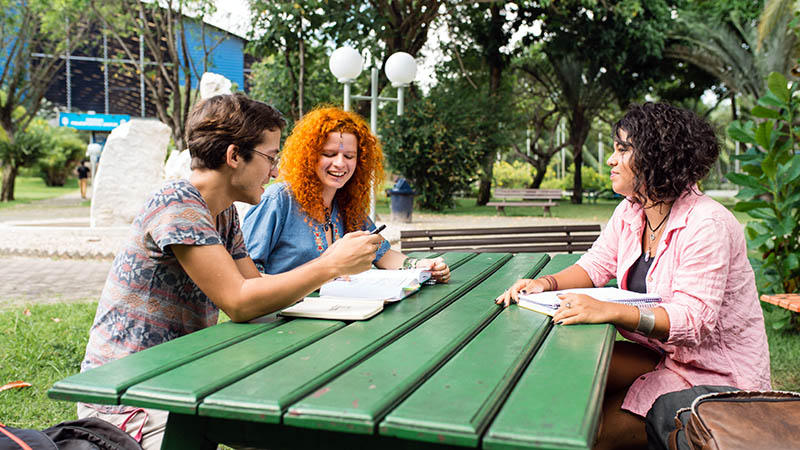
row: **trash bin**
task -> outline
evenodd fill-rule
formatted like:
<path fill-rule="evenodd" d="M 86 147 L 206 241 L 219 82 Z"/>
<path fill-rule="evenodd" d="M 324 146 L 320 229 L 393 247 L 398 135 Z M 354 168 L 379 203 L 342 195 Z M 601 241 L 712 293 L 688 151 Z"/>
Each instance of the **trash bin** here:
<path fill-rule="evenodd" d="M 400 177 L 391 189 L 386 189 L 386 194 L 390 197 L 391 209 L 391 217 L 392 221 L 411 222 L 414 196 L 415 192 L 405 178 Z"/>

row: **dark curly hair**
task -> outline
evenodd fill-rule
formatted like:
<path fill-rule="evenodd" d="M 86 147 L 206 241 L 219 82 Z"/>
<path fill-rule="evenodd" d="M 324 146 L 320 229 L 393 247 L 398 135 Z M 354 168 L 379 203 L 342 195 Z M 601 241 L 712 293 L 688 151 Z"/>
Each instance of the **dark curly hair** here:
<path fill-rule="evenodd" d="M 261 144 L 264 130 L 281 130 L 287 125 L 280 112 L 268 104 L 251 99 L 240 93 L 225 95 L 218 95 L 198 102 L 191 111 L 186 124 L 186 141 L 191 157 L 191 168 L 218 169 L 225 161 L 225 154 L 229 145 L 233 144 L 239 147 L 238 151 L 247 162 L 253 158 L 253 148 Z"/>
<path fill-rule="evenodd" d="M 644 204 L 647 199 L 655 205 L 672 202 L 680 197 L 708 174 L 712 165 L 719 155 L 719 144 L 715 130 L 708 122 L 693 112 L 664 103 L 647 102 L 641 105 L 631 105 L 628 112 L 613 126 L 612 135 L 615 142 L 632 150 L 631 167 L 634 174 L 633 197 L 629 200 L 638 204 Z M 622 140 L 619 133 L 623 129 L 627 135 L 626 141 Z"/>

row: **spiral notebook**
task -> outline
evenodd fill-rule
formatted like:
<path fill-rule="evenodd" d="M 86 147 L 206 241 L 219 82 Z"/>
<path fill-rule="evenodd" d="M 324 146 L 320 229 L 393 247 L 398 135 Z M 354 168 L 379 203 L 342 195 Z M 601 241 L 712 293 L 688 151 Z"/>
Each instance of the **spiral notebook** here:
<path fill-rule="evenodd" d="M 568 289 L 556 291 L 549 291 L 535 294 L 519 295 L 519 306 L 531 310 L 552 316 L 559 307 L 562 301 L 557 295 L 564 293 L 573 293 L 589 295 L 597 300 L 625 304 L 635 306 L 652 307 L 657 306 L 661 301 L 660 296 L 652 293 L 640 293 L 612 287 L 604 287 L 600 288 L 586 288 Z"/>

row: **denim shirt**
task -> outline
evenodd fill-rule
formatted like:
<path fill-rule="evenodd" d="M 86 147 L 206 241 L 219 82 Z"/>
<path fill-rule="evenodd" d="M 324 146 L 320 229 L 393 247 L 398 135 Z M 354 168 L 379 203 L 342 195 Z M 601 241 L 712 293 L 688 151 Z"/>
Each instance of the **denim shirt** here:
<path fill-rule="evenodd" d="M 267 187 L 259 203 L 246 213 L 242 226 L 246 248 L 259 271 L 268 274 L 276 274 L 286 272 L 320 256 L 329 247 L 322 224 L 309 217 L 292 195 L 287 183 L 276 183 Z M 341 238 L 344 234 L 344 227 L 335 199 L 332 206 L 331 218 L 334 240 Z M 377 262 L 390 248 L 388 241 L 384 240 L 377 252 L 373 264 Z M 362 230 L 372 230 L 376 227 L 368 217 L 362 226 Z"/>

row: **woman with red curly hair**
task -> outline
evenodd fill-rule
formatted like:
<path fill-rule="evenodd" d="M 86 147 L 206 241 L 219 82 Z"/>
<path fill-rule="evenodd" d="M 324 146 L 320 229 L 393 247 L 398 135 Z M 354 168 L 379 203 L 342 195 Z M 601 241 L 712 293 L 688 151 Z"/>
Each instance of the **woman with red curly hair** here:
<path fill-rule="evenodd" d="M 330 245 L 346 233 L 361 230 L 374 230 L 375 226 L 368 216 L 371 189 L 383 179 L 383 155 L 381 146 L 362 118 L 356 114 L 333 107 L 312 110 L 296 124 L 284 147 L 279 169 L 282 182 L 267 187 L 259 204 L 247 212 L 242 227 L 248 252 L 261 272 L 271 274 L 286 272 L 319 257 Z M 434 279 L 439 282 L 449 282 L 450 269 L 441 258 L 417 260 L 390 249 L 389 243 L 384 240 L 376 253 L 373 263 L 380 269 L 430 268 Z"/>

